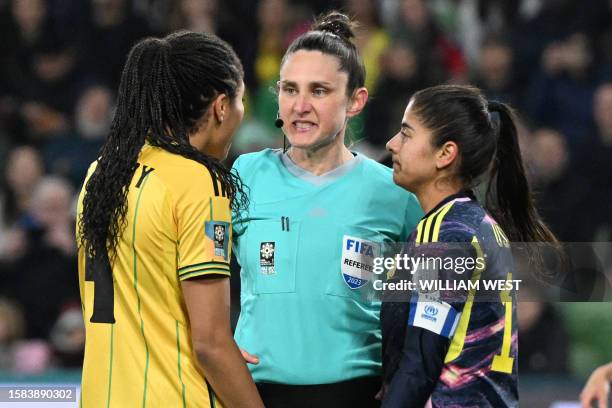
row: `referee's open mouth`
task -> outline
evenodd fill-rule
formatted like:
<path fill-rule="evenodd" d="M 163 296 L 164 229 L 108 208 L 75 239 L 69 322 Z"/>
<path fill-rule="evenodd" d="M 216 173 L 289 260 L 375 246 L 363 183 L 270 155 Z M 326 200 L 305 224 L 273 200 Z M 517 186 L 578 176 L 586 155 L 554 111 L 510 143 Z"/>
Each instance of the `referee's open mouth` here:
<path fill-rule="evenodd" d="M 292 125 L 294 129 L 298 132 L 308 132 L 318 127 L 319 126 L 315 123 L 310 121 L 307 121 L 297 120 L 292 122 Z"/>

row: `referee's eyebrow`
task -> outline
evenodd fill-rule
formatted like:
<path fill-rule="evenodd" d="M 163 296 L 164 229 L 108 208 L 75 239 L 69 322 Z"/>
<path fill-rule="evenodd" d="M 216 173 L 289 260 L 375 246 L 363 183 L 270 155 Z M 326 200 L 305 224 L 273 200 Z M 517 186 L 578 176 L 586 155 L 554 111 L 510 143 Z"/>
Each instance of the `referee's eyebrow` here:
<path fill-rule="evenodd" d="M 307 84 L 312 87 L 320 87 L 318 86 L 327 87 L 333 87 L 333 83 L 326 81 L 320 81 L 316 80 L 318 81 L 311 81 Z M 290 80 L 282 80 L 277 82 L 280 85 L 296 86 L 297 82 Z"/>

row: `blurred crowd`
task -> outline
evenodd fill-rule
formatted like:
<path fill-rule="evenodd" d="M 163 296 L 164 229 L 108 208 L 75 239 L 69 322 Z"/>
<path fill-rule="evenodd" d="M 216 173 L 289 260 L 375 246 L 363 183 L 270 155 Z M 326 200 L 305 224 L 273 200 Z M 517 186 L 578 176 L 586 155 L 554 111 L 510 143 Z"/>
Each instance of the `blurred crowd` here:
<path fill-rule="evenodd" d="M 612 139 L 612 0 L 258 0 L 0 0 L 0 370 L 34 373 L 53 367 L 80 367 L 84 337 L 76 269 L 74 233 L 75 196 L 110 127 L 122 65 L 131 46 L 144 36 L 165 34 L 180 29 L 213 32 L 231 43 L 244 63 L 248 111 L 234 143 L 229 162 L 241 153 L 283 145 L 282 134 L 273 126 L 277 111 L 276 90 L 280 61 L 288 44 L 308 28 L 314 16 L 333 7 L 344 10 L 360 22 L 356 43 L 365 62 L 370 100 L 364 113 L 351 121 L 349 138 L 354 148 L 382 162 L 388 161 L 384 143 L 397 131 L 408 99 L 418 89 L 441 83 L 471 83 L 481 87 L 489 98 L 507 102 L 517 109 L 521 120 L 521 147 L 541 214 L 563 242 L 612 241 Z M 521 372 L 568 374 L 568 351 L 574 340 L 560 310 L 551 304 L 525 303 L 520 305 Z"/>

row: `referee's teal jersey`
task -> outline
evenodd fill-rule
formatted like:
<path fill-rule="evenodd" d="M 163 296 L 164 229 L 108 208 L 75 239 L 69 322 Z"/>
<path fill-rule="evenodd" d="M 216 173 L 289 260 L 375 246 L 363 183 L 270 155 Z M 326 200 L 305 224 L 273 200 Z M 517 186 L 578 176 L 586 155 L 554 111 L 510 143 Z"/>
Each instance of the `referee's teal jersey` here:
<path fill-rule="evenodd" d="M 249 366 L 255 381 L 298 385 L 331 383 L 369 376 L 378 376 L 381 372 L 381 334 L 379 321 L 380 303 L 372 295 L 374 257 L 381 256 L 383 243 L 404 241 L 423 215 L 415 196 L 396 186 L 390 169 L 360 154 L 341 166 L 321 176 L 316 176 L 295 165 L 288 156 L 276 150 L 266 150 L 240 156 L 234 166 L 249 189 L 250 206 L 246 212 L 234 215 L 234 239 L 236 254 L 241 267 L 241 313 L 235 335 L 238 345 L 260 358 L 259 364 Z"/>

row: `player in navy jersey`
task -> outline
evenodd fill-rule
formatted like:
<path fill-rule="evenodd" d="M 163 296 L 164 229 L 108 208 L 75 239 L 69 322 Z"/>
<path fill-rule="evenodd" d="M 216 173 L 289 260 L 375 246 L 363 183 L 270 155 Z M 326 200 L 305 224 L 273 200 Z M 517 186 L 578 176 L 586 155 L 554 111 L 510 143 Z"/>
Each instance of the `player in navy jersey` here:
<path fill-rule="evenodd" d="M 485 291 L 477 285 L 485 280 L 511 282 L 513 269 L 510 242 L 556 242 L 555 237 L 538 217 L 524 173 L 512 111 L 506 104 L 486 100 L 478 89 L 467 86 L 445 85 L 422 90 L 412 97 L 406 109 L 399 133 L 388 142 L 387 147 L 392 154 L 395 183 L 415 193 L 426 214 L 410 237 L 402 253 L 411 259 L 450 259 L 450 264 L 424 264 L 410 271 L 396 267 L 387 274 L 390 282 L 408 277 L 418 286 L 402 298 L 386 297 L 381 310 L 384 383 L 382 393 L 384 407 L 423 407 L 429 400 L 434 407 L 509 407 L 518 405 L 517 335 L 515 293 L 509 286 L 498 291 Z M 470 189 L 490 169 L 484 205 L 478 203 Z M 418 283 L 433 279 L 445 286 L 425 290 Z"/>

